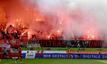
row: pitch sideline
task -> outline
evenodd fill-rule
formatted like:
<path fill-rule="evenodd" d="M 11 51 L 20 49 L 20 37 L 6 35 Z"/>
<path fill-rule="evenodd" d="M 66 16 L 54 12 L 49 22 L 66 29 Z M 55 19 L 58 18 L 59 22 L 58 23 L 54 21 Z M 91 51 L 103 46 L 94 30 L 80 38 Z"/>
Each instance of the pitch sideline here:
<path fill-rule="evenodd" d="M 97 61 L 107 64 L 107 60 L 97 60 Z"/>

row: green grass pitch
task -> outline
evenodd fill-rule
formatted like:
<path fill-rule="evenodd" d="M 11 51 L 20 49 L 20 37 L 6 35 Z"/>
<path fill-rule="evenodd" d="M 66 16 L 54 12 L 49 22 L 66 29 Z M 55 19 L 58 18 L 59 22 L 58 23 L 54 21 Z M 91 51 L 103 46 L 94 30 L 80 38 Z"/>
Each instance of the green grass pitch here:
<path fill-rule="evenodd" d="M 107 60 L 95 59 L 23 59 L 21 63 L 18 59 L 17 61 L 13 59 L 2 59 L 1 61 L 0 59 L 0 64 L 107 64 Z M 70 49 L 76 51 L 79 49 L 77 48 L 51 48 L 51 50 L 56 51 L 60 51 L 58 50 L 64 51 Z M 95 52 L 97 51 L 97 48 L 86 48 L 86 50 L 84 51 Z M 37 48 L 34 50 L 45 50 L 45 48 Z M 107 50 L 107 48 L 101 48 L 103 49 L 101 50 L 106 52 Z M 27 48 L 23 48 L 23 50 L 29 50 Z"/>
<path fill-rule="evenodd" d="M 10 59 L 3 59 L 5 60 L 1 60 L 0 63 L 1 64 L 103 64 L 107 64 L 107 60 L 100 60 L 86 59 L 24 59 L 23 58 L 22 63 L 20 63 L 19 59 L 18 61 L 17 61 L 13 59 L 14 60 Z"/>

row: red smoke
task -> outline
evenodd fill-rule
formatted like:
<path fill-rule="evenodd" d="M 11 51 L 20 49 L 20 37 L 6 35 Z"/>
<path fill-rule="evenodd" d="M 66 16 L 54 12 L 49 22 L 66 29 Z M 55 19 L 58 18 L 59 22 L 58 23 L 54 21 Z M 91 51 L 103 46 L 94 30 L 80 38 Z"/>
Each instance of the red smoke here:
<path fill-rule="evenodd" d="M 75 19 L 76 23 L 83 25 L 82 27 L 87 27 L 86 25 L 90 25 L 88 27 L 92 27 L 93 28 L 94 26 L 95 25 L 91 26 L 92 23 L 87 24 L 85 23 L 82 24 L 83 19 L 86 15 L 84 17 L 84 13 L 79 10 L 75 10 L 75 12 L 71 11 L 72 12 L 71 14 L 67 11 L 64 9 L 54 10 L 58 13 L 54 14 L 56 15 L 46 14 L 40 11 L 39 7 L 36 5 L 31 4 L 27 3 L 26 4 L 24 0 L 0 0 L 0 23 L 4 25 L 6 30 L 9 25 L 13 25 L 16 28 L 20 30 L 21 30 L 22 34 L 23 35 L 27 33 L 28 33 L 28 36 L 31 37 L 31 35 L 36 34 L 38 37 L 43 38 L 50 38 L 51 36 L 51 34 L 59 35 L 63 35 L 63 31 L 65 34 L 65 32 L 69 34 L 66 36 L 70 36 L 70 38 L 73 36 L 75 36 L 75 31 L 77 32 L 81 31 L 80 27 L 76 24 L 78 26 L 72 26 Z M 85 36 L 86 39 L 96 39 L 98 34 L 95 32 L 97 31 L 95 27 L 93 30 L 92 28 L 92 31 L 81 28 L 83 29 L 83 31 L 81 35 L 79 35 L 79 37 L 81 36 Z M 84 20 L 87 21 L 89 20 Z M 74 30 L 74 34 L 73 32 Z"/>

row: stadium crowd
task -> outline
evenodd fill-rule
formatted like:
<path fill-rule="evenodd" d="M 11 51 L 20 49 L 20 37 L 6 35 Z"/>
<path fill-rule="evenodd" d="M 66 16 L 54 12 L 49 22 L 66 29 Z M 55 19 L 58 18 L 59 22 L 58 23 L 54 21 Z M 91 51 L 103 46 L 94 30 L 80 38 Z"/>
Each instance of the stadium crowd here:
<path fill-rule="evenodd" d="M 84 47 L 82 48 L 87 47 L 101 47 L 102 45 L 102 41 L 97 41 L 91 40 L 93 41 L 88 40 L 90 41 L 78 40 L 63 40 L 63 37 L 61 36 L 57 36 L 53 34 L 50 36 L 48 40 L 46 39 L 39 38 L 38 36 L 34 34 L 30 39 L 28 39 L 28 35 L 24 34 L 26 35 L 22 35 L 24 29 L 25 29 L 27 28 L 22 29 L 21 27 L 20 29 L 13 27 L 15 26 L 10 25 L 6 27 L 5 25 L 4 27 L 1 23 L 0 28 L 0 50 L 1 54 L 4 54 L 4 57 L 2 56 L 4 58 L 8 58 L 7 57 L 9 53 L 11 57 L 12 55 L 10 52 L 14 53 L 12 52 L 20 53 L 19 55 L 20 57 L 21 52 L 20 52 L 21 50 L 21 46 L 27 47 L 31 47 L 30 48 L 38 46 L 43 47 Z M 36 32 L 41 33 L 38 35 L 42 35 L 42 32 L 38 31 Z M 36 43 L 36 44 L 40 44 L 35 46 L 36 45 L 33 45 Z M 96 43 L 98 44 L 95 44 Z"/>
<path fill-rule="evenodd" d="M 1 23 L 0 28 L 0 58 L 11 58 L 12 55 L 14 55 L 10 53 L 21 53 L 20 44 L 20 33 L 21 35 L 20 31 L 19 31 L 11 25 L 6 28 L 7 27 L 4 27 Z"/>

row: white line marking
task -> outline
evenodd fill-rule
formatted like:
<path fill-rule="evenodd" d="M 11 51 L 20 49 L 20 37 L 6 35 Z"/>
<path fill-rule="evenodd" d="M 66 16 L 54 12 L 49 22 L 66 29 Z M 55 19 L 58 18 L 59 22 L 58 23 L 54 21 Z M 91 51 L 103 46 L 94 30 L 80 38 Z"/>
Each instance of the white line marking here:
<path fill-rule="evenodd" d="M 97 60 L 97 61 L 107 64 L 107 60 Z"/>

